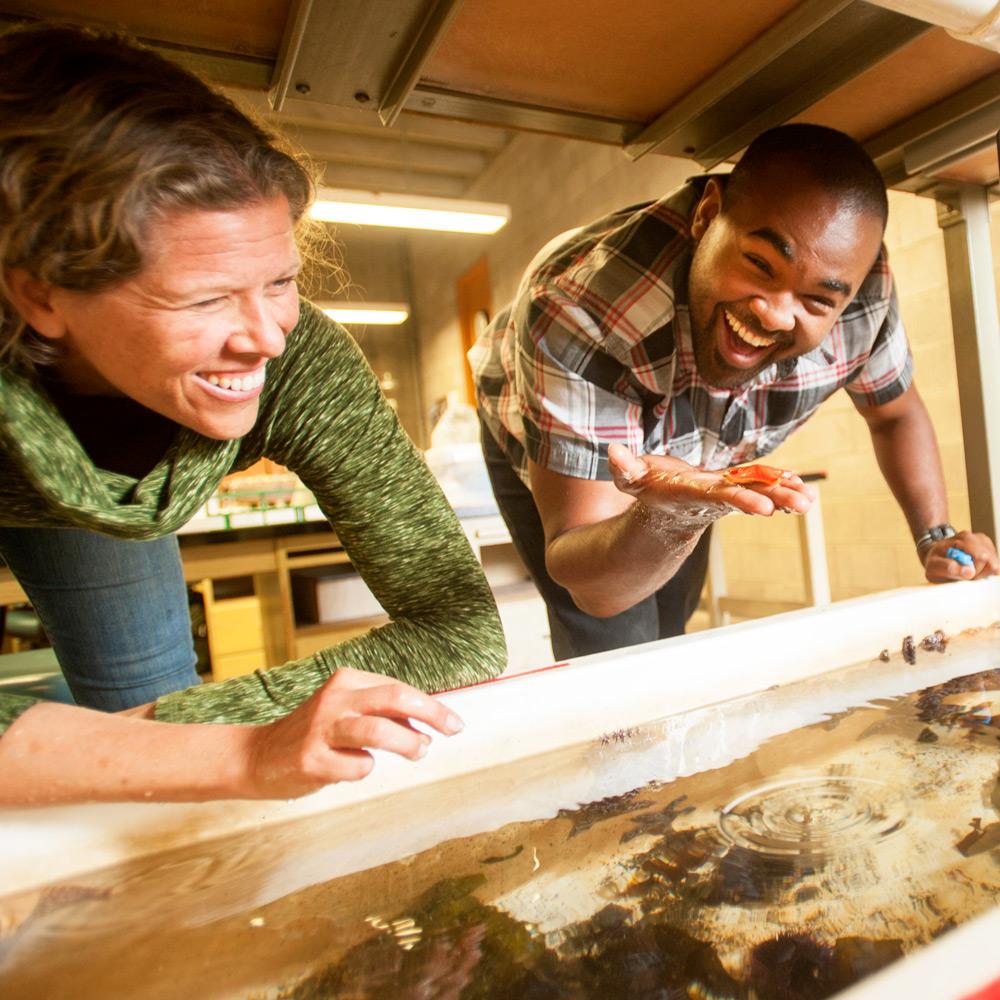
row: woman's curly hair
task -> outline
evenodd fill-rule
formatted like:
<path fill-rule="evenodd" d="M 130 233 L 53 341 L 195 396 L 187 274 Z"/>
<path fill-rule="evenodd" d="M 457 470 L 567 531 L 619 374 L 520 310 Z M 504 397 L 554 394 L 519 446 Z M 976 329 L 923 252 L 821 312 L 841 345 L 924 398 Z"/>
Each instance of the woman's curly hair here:
<path fill-rule="evenodd" d="M 12 30 L 0 37 L 0 364 L 29 368 L 53 359 L 51 348 L 25 322 L 12 305 L 6 278 L 11 268 L 22 269 L 34 278 L 62 288 L 95 292 L 114 286 L 142 270 L 144 241 L 151 222 L 178 210 L 233 210 L 284 194 L 296 224 L 303 224 L 314 193 L 314 182 L 306 163 L 279 145 L 277 138 L 189 72 L 120 33 L 59 26 L 39 26 Z"/>

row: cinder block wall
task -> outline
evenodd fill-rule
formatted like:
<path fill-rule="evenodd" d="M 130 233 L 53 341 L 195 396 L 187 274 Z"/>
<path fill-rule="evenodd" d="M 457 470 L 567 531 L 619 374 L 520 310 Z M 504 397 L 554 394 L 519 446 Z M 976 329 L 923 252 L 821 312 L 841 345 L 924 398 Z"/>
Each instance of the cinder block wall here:
<path fill-rule="evenodd" d="M 654 156 L 632 163 L 617 149 L 522 134 L 500 155 L 469 196 L 510 203 L 513 215 L 511 224 L 492 238 L 411 236 L 410 245 L 424 400 L 430 401 L 463 386 L 463 364 L 455 303 L 455 280 L 483 253 L 489 259 L 494 311 L 512 296 L 525 265 L 543 243 L 559 232 L 627 204 L 655 198 L 699 170 L 694 163 Z M 832 595 L 837 600 L 921 581 L 922 575 L 904 519 L 877 470 L 866 427 L 844 393 L 839 393 L 773 457 L 774 462 L 805 471 L 824 470 L 829 476 L 821 488 Z M 942 240 L 932 201 L 893 192 L 887 240 L 915 357 L 917 381 L 938 432 L 948 479 L 952 520 L 962 526 L 969 520 Z M 721 527 L 730 592 L 767 600 L 798 600 L 803 594 L 796 529 L 790 517 L 779 515 L 769 520 L 729 517 Z M 1000 238 L 994 254 L 1000 261 Z"/>

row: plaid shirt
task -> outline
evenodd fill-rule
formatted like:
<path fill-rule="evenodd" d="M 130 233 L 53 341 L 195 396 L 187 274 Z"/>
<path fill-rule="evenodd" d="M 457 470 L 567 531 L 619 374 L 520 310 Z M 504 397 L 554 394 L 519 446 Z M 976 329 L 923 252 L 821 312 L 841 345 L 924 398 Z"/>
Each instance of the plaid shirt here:
<path fill-rule="evenodd" d="M 732 391 L 709 386 L 696 372 L 687 302 L 687 277 L 694 246 L 688 225 L 705 183 L 698 177 L 660 201 L 627 208 L 551 241 L 530 264 L 512 304 L 499 313 L 469 353 L 482 417 L 522 480 L 528 483 L 528 457 L 544 468 L 575 478 L 608 480 L 607 445 L 618 441 L 637 453 L 669 454 L 706 469 L 717 470 L 766 456 L 841 386 L 863 405 L 882 405 L 906 391 L 912 379 L 912 363 L 884 247 L 857 294 L 822 343 L 804 355 L 768 366 L 746 385 Z"/>

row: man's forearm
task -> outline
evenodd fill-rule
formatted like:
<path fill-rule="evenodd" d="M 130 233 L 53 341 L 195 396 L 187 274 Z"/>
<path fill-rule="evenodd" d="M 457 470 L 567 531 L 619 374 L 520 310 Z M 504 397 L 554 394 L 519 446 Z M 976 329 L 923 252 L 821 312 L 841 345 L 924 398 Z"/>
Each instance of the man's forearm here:
<path fill-rule="evenodd" d="M 948 520 L 948 512 L 946 490 L 939 452 L 932 424 L 921 400 L 916 395 L 911 405 L 894 417 L 869 423 L 874 450 L 882 474 L 908 522 L 911 532 L 917 533 Z"/>
<path fill-rule="evenodd" d="M 683 521 L 665 513 L 651 510 L 640 503 L 635 503 L 622 513 L 606 520 L 574 528 L 557 537 L 546 548 L 546 564 L 551 577 L 567 589 L 580 609 L 597 617 L 609 617 L 631 608 L 664 585 L 679 569 L 713 518 L 688 518 Z"/>

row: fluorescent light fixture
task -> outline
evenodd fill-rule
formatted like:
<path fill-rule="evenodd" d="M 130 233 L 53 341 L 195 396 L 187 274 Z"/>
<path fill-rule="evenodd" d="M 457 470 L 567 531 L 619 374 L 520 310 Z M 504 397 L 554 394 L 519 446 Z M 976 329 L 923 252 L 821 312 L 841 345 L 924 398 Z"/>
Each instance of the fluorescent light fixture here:
<path fill-rule="evenodd" d="M 322 312 L 343 325 L 399 325 L 408 319 L 409 309 L 405 303 L 370 303 L 329 302 L 321 304 Z"/>
<path fill-rule="evenodd" d="M 319 221 L 402 228 L 484 234 L 492 234 L 504 226 L 510 218 L 510 209 L 507 205 L 425 196 L 369 192 L 343 189 L 320 188 L 317 200 L 310 209 L 312 217 Z"/>

